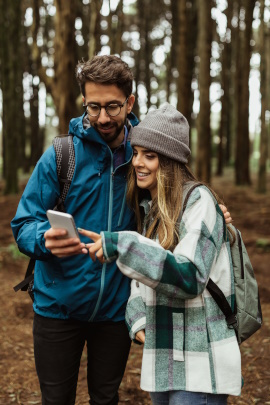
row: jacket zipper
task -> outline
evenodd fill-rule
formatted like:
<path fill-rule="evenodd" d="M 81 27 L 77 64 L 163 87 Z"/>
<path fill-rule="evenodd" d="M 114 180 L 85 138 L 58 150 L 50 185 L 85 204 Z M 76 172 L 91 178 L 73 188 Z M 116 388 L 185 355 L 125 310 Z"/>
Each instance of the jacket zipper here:
<path fill-rule="evenodd" d="M 118 227 L 120 227 L 122 223 L 124 212 L 126 204 L 126 199 L 127 187 L 127 183 L 126 181 L 124 196 L 122 203 L 122 205 L 121 209 L 118 223 Z"/>
<path fill-rule="evenodd" d="M 118 224 L 117 226 L 120 227 L 122 223 L 124 213 L 126 202 L 127 185 L 127 182 L 126 182 L 124 194 L 121 209 Z M 126 162 L 121 165 L 118 166 L 115 170 L 115 171 L 119 169 L 121 167 L 125 165 L 130 163 L 132 159 L 132 155 L 131 158 Z"/>
<path fill-rule="evenodd" d="M 112 220 L 112 216 L 113 196 L 113 182 L 114 178 L 113 163 L 113 155 L 110 149 L 109 148 L 111 155 L 111 168 L 110 185 L 109 204 L 108 225 L 108 229 L 109 233 L 111 230 Z M 101 281 L 100 290 L 97 302 L 94 310 L 89 320 L 91 322 L 92 322 L 98 311 L 100 306 L 101 301 L 104 291 L 105 280 L 106 268 L 107 266 L 105 262 L 102 267 L 101 276 Z"/>

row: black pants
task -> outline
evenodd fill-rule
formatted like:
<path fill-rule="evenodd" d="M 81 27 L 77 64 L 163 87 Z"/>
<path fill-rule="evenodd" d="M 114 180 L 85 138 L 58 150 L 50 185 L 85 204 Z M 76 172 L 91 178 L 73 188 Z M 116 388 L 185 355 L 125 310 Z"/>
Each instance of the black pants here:
<path fill-rule="evenodd" d="M 76 390 L 81 357 L 85 342 L 87 342 L 88 360 L 88 389 L 91 405 L 118 405 L 118 389 L 123 376 L 129 352 L 131 343 L 125 322 L 82 322 L 74 320 L 65 320 L 46 318 L 35 314 L 33 327 L 34 343 L 34 351 L 37 373 L 41 387 L 43 405 L 75 405 Z"/>

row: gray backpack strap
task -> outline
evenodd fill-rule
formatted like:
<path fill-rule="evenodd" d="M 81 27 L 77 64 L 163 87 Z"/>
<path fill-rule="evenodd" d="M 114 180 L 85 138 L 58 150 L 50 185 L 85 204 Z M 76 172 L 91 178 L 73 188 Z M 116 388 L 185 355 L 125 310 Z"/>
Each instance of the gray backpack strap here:
<path fill-rule="evenodd" d="M 232 310 L 225 296 L 218 286 L 213 282 L 211 278 L 210 278 L 207 285 L 207 288 L 210 293 L 221 310 L 225 316 L 228 327 L 236 329 L 237 327 L 237 321 L 236 314 Z M 193 190 L 203 183 L 189 182 L 184 185 L 182 207 L 180 217 L 180 221 L 185 210 L 190 196 Z"/>
<path fill-rule="evenodd" d="M 182 217 L 187 206 L 188 200 L 193 190 L 199 186 L 203 185 L 202 183 L 193 181 L 188 181 L 190 182 L 185 183 L 183 190 L 182 201 L 182 206 L 178 220 L 179 225 L 180 224 Z"/>
<path fill-rule="evenodd" d="M 54 138 L 53 143 L 56 155 L 57 171 L 58 178 L 60 186 L 60 195 L 57 204 L 54 209 L 61 211 L 65 211 L 64 203 L 69 190 L 70 185 L 72 180 L 75 168 L 75 154 L 72 134 L 67 136 L 62 136 Z"/>

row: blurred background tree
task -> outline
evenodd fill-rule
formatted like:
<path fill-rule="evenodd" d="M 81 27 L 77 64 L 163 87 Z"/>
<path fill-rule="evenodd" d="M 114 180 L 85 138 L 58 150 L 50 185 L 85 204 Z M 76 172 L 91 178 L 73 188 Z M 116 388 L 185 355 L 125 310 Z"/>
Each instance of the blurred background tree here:
<path fill-rule="evenodd" d="M 191 127 L 192 166 L 201 179 L 210 183 L 212 174 L 222 175 L 226 166 L 234 167 L 236 185 L 247 185 L 251 184 L 251 172 L 257 171 L 257 191 L 266 193 L 266 174 L 269 168 L 270 95 L 270 0 L 230 0 L 156 0 L 154 4 L 149 0 L 25 0 L 8 1 L 0 0 L 0 56 L 1 156 L 0 160 L 1 176 L 4 180 L 6 193 L 17 193 L 20 175 L 31 172 L 37 161 L 54 136 L 61 133 L 67 133 L 70 119 L 83 113 L 79 91 L 74 72 L 77 62 L 83 58 L 87 60 L 96 54 L 117 54 L 130 65 L 134 73 L 134 93 L 136 97 L 134 112 L 142 120 L 149 109 L 157 108 L 166 101 L 176 106 L 187 118 Z"/>

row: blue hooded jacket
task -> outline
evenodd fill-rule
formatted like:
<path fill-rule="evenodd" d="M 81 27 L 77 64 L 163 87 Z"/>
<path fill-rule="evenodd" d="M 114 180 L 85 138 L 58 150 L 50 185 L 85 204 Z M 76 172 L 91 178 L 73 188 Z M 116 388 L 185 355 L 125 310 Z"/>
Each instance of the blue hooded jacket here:
<path fill-rule="evenodd" d="M 119 271 L 115 262 L 102 265 L 99 261 L 93 262 L 88 255 L 82 254 L 59 259 L 46 249 L 45 244 L 44 234 L 50 227 L 46 214 L 46 210 L 54 208 L 59 196 L 60 190 L 57 174 L 55 149 L 51 146 L 42 156 L 36 166 L 19 203 L 16 215 L 11 223 L 15 239 L 21 252 L 36 259 L 34 283 L 34 310 L 37 314 L 47 317 L 66 319 L 72 318 L 84 321 L 105 321 L 110 320 L 117 321 L 124 320 L 126 303 L 130 293 L 130 280 Z M 98 233 L 105 230 L 111 231 L 134 230 L 135 226 L 133 213 L 126 204 L 126 192 L 127 186 L 126 179 L 128 168 L 132 158 L 132 149 L 128 141 L 125 150 L 125 163 L 113 170 L 113 153 L 94 128 L 83 129 L 83 116 L 71 120 L 69 131 L 73 136 L 76 163 L 72 182 L 65 201 L 66 211 L 73 215 L 77 227 L 91 230 Z M 138 119 L 132 114 L 128 116 L 132 125 L 137 125 Z M 86 243 L 91 241 L 81 235 L 81 241 Z"/>

